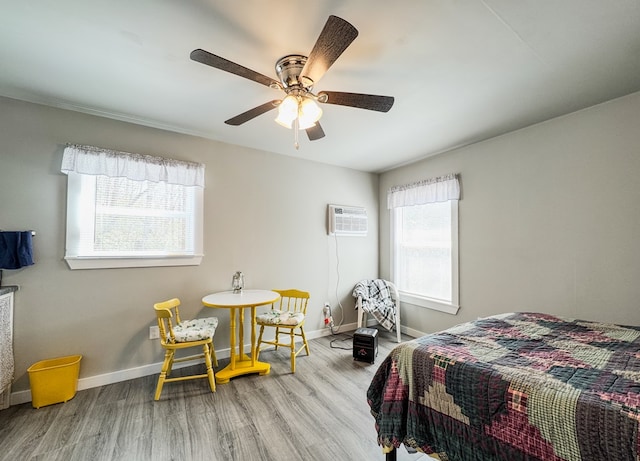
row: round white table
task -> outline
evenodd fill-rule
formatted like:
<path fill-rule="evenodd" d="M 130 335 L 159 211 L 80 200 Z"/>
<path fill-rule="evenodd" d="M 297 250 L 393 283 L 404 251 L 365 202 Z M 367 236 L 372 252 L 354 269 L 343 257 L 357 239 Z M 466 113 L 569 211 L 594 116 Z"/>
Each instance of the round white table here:
<path fill-rule="evenodd" d="M 256 307 L 273 303 L 281 297 L 277 292 L 266 290 L 243 290 L 238 293 L 227 291 L 210 294 L 201 299 L 204 306 L 215 308 L 225 308 L 230 309 L 230 364 L 215 374 L 217 383 L 227 383 L 232 378 L 240 375 L 256 373 L 263 375 L 270 373 L 270 363 L 256 361 L 257 350 L 256 339 Z M 251 308 L 251 346 L 250 357 L 244 354 L 244 308 Z M 236 318 L 239 313 L 239 325 L 237 334 L 238 340 L 238 351 L 236 355 Z"/>

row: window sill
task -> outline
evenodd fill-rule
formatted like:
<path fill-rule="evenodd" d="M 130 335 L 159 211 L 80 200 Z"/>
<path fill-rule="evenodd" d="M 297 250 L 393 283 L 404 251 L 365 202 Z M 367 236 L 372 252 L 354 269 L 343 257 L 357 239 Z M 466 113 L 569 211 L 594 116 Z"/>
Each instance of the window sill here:
<path fill-rule="evenodd" d="M 142 258 L 138 257 L 134 258 L 124 257 L 117 258 L 109 257 L 93 258 L 95 257 L 64 257 L 70 269 L 74 270 L 81 269 L 95 269 L 118 268 L 149 267 L 180 266 L 189 266 L 200 265 L 202 260 L 203 254 L 189 257 L 148 257 Z"/>
<path fill-rule="evenodd" d="M 400 292 L 400 299 L 401 302 L 442 312 L 444 312 L 452 315 L 456 315 L 460 307 L 458 304 L 452 304 L 430 298 L 422 297 Z"/>

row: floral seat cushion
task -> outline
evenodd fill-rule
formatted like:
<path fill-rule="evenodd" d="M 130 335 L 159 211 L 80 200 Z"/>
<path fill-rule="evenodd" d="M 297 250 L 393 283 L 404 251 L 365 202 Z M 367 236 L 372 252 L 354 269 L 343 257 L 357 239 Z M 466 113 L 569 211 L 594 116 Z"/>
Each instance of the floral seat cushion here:
<path fill-rule="evenodd" d="M 303 321 L 305 317 L 303 313 L 291 312 L 287 311 L 272 310 L 267 312 L 257 315 L 256 319 L 258 323 L 261 323 L 271 325 L 297 325 Z"/>
<path fill-rule="evenodd" d="M 196 341 L 211 338 L 213 338 L 216 329 L 218 325 L 218 319 L 215 317 L 210 317 L 208 318 L 201 318 L 183 321 L 178 325 L 173 328 L 176 343 L 177 342 L 181 342 Z"/>

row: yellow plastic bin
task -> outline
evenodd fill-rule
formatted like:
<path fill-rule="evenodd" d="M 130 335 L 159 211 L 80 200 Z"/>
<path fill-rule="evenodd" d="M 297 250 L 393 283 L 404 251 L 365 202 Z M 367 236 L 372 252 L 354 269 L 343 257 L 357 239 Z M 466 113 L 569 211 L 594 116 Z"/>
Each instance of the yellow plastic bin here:
<path fill-rule="evenodd" d="M 72 356 L 62 357 L 44 360 L 34 364 L 28 369 L 32 398 L 32 406 L 35 408 L 68 401 L 75 396 L 77 389 L 77 385 L 82 355 L 74 355 Z"/>

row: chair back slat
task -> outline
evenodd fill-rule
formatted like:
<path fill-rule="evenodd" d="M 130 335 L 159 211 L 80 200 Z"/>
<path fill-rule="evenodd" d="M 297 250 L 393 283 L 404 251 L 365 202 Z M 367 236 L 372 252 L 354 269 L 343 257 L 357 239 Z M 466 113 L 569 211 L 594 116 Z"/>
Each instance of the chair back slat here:
<path fill-rule="evenodd" d="M 175 323 L 176 325 L 180 324 L 179 307 L 180 303 L 179 299 L 175 298 L 166 301 L 154 304 L 154 310 L 155 308 L 159 329 L 161 343 L 170 344 L 176 343 L 173 328 L 173 320 L 175 317 Z"/>
<path fill-rule="evenodd" d="M 309 292 L 293 289 L 286 290 L 272 290 L 280 294 L 280 297 L 278 310 L 306 314 L 307 307 L 310 296 Z"/>

